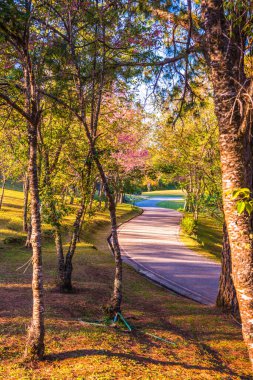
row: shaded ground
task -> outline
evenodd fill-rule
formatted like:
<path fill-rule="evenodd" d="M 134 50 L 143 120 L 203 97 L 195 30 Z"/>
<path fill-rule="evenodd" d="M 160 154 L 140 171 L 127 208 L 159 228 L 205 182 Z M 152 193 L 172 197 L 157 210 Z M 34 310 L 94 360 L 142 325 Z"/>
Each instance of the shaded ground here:
<path fill-rule="evenodd" d="M 26 329 L 31 315 L 31 268 L 24 272 L 15 270 L 29 259 L 30 252 L 15 245 L 4 245 L 2 241 L 3 237 L 14 232 L 13 226 L 15 226 L 17 234 L 21 234 L 18 220 L 14 221 L 14 209 L 10 206 L 3 209 L 0 216 L 0 230 L 1 234 L 0 251 L 0 357 L 0 379 L 12 379 L 91 380 L 138 379 L 149 380 L 208 379 L 250 379 L 250 366 L 239 327 L 228 315 L 224 315 L 218 310 L 189 301 L 152 284 L 129 267 L 124 265 L 124 290 L 123 313 L 130 323 L 136 327 L 137 331 L 131 334 L 117 329 L 80 325 L 78 318 L 94 321 L 102 317 L 101 306 L 106 303 L 111 293 L 114 269 L 113 258 L 109 253 L 105 239 L 109 231 L 108 224 L 108 215 L 101 213 L 90 227 L 79 244 L 77 254 L 74 260 L 74 281 L 77 291 L 73 294 L 59 294 L 54 291 L 54 279 L 56 258 L 51 240 L 47 238 L 43 243 L 46 296 L 46 360 L 31 367 L 23 368 L 19 363 L 24 349 Z M 140 330 L 171 340 L 172 344 L 157 340 L 150 336 L 140 334 Z M 121 221 L 134 214 L 127 207 L 120 210 Z M 17 205 L 16 210 L 22 211 L 20 201 L 13 195 L 13 199 L 7 199 L 5 203 Z M 93 243 L 97 249 L 92 248 Z"/>

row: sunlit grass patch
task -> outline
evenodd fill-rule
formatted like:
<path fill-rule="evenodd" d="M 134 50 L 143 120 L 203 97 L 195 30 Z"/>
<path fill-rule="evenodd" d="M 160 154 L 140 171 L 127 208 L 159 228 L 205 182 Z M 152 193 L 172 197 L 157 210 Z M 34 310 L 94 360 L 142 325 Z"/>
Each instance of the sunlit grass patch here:
<path fill-rule="evenodd" d="M 142 195 L 149 196 L 149 197 L 156 196 L 183 196 L 186 194 L 180 189 L 174 189 L 172 190 L 162 190 L 158 191 L 142 192 Z"/>
<path fill-rule="evenodd" d="M 196 236 L 191 237 L 184 232 L 181 227 L 180 234 L 180 238 L 183 243 L 188 247 L 199 253 L 211 258 L 219 262 L 221 258 L 222 244 L 222 221 L 209 216 L 205 214 L 200 214 L 199 217 L 196 229 Z"/>
<path fill-rule="evenodd" d="M 157 207 L 167 208 L 170 209 L 179 210 L 177 209 L 182 209 L 184 205 L 184 201 L 174 200 L 165 200 L 167 201 L 162 201 L 157 203 Z"/>

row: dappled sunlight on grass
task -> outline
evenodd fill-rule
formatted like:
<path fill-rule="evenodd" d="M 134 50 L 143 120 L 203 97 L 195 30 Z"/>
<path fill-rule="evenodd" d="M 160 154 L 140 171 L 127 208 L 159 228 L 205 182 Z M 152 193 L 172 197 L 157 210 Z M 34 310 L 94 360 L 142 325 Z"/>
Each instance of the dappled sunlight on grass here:
<path fill-rule="evenodd" d="M 5 245 L 1 243 L 0 258 L 1 262 L 0 271 L 1 282 L 0 291 L 1 300 L 0 321 L 0 379 L 8 379 L 68 380 L 73 379 L 98 380 L 137 379 L 143 380 L 188 379 L 200 380 L 227 379 L 250 379 L 251 369 L 239 327 L 230 317 L 211 307 L 203 306 L 172 293 L 153 284 L 124 264 L 124 290 L 122 311 L 128 322 L 136 329 L 131 333 L 126 332 L 124 327 L 119 325 L 115 328 L 81 324 L 79 320 L 106 323 L 102 308 L 109 300 L 113 286 L 114 270 L 114 260 L 108 249 L 106 238 L 110 231 L 108 211 L 92 216 L 83 231 L 73 262 L 73 282 L 75 290 L 74 294 L 60 294 L 55 290 L 56 258 L 52 236 L 43 240 L 44 282 L 45 286 L 46 348 L 46 356 L 44 361 L 32 366 L 20 366 L 25 343 L 26 330 L 30 319 L 32 306 L 31 289 L 31 267 L 25 272 L 15 270 L 28 261 L 31 256 L 31 251 L 17 245 Z M 130 205 L 118 205 L 119 223 L 125 221 L 141 211 L 136 208 L 132 209 Z M 66 223 L 64 233 L 64 247 L 66 251 L 70 235 L 70 219 L 75 220 L 73 215 Z M 0 229 L 2 241 L 6 220 L 0 214 Z M 153 335 L 167 340 L 167 342 L 154 338 Z M 15 217 L 16 209 L 12 209 L 12 217 Z M 8 233 L 18 233 L 13 230 L 7 229 Z"/>

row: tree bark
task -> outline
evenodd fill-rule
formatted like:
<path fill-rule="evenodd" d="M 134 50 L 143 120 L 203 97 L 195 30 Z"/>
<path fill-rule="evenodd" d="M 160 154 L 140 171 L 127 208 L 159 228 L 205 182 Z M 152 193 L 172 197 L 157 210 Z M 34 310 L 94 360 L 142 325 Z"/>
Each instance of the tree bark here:
<path fill-rule="evenodd" d="M 14 101 L 6 95 L 1 92 L 1 97 L 26 120 L 29 146 L 29 164 L 28 171 L 29 175 L 31 206 L 31 221 L 32 231 L 31 238 L 33 255 L 32 258 L 33 268 L 32 281 L 33 303 L 32 319 L 28 331 L 25 353 L 26 360 L 31 360 L 42 359 L 44 352 L 44 310 L 43 287 L 42 255 L 41 242 L 41 225 L 38 180 L 37 149 L 38 150 L 37 138 L 38 128 L 41 116 L 40 101 L 35 75 L 35 71 L 39 76 L 38 70 L 34 68 L 34 63 L 30 55 L 30 41 L 32 5 L 32 1 L 25 1 L 23 4 L 25 17 L 21 20 L 17 4 L 13 4 L 11 8 L 16 22 L 16 28 L 8 28 L 3 22 L 0 26 L 1 32 L 7 39 L 15 51 L 15 55 L 19 56 L 20 67 L 23 71 L 22 86 L 25 102 L 24 107 L 19 105 L 22 100 L 22 96 L 19 102 Z"/>
<path fill-rule="evenodd" d="M 55 244 L 57 259 L 58 268 L 57 275 L 57 287 L 61 290 L 65 289 L 64 288 L 64 271 L 65 269 L 64 256 L 61 233 L 59 226 L 55 226 L 54 231 L 54 236 Z"/>
<path fill-rule="evenodd" d="M 71 292 L 73 290 L 72 281 L 72 272 L 73 270 L 72 259 L 74 255 L 76 247 L 76 244 L 78 240 L 79 230 L 82 218 L 85 208 L 85 201 L 83 201 L 77 213 L 75 223 L 74 221 L 74 226 L 71 240 L 67 254 L 65 259 L 64 272 L 64 279 L 63 290 L 67 292 Z"/>
<path fill-rule="evenodd" d="M 114 251 L 115 263 L 115 268 L 114 287 L 112 296 L 110 302 L 109 308 L 110 313 L 114 314 L 115 313 L 120 312 L 121 308 L 122 296 L 122 263 L 121 252 L 118 240 L 117 226 L 116 207 L 114 199 L 114 195 L 111 192 L 105 173 L 96 153 L 97 152 L 92 151 L 93 157 L 96 164 L 102 180 L 104 189 L 105 190 L 109 205 L 110 218 L 111 222 L 111 230 L 112 242 Z"/>
<path fill-rule="evenodd" d="M 1 191 L 0 204 L 0 210 L 1 210 L 3 202 L 5 188 L 6 182 L 6 178 L 3 174 L 2 187 Z"/>
<path fill-rule="evenodd" d="M 27 234 L 25 246 L 27 248 L 32 248 L 31 238 L 32 232 L 32 227 L 30 221 L 27 226 Z"/>
<path fill-rule="evenodd" d="M 26 175 L 25 176 L 23 183 L 24 202 L 23 211 L 23 230 L 24 232 L 28 232 L 28 207 L 29 189 L 29 177 L 30 176 Z"/>
<path fill-rule="evenodd" d="M 245 13 L 242 17 L 240 23 L 229 24 L 225 17 L 222 0 L 205 0 L 203 4 L 208 55 L 207 61 L 210 66 L 214 91 L 216 115 L 219 123 L 219 137 L 222 172 L 222 190 L 225 219 L 228 231 L 231 252 L 232 266 L 232 276 L 237 296 L 242 324 L 243 336 L 248 349 L 250 359 L 253 366 L 253 274 L 253 253 L 251 217 L 246 213 L 239 215 L 236 210 L 236 201 L 231 198 L 231 190 L 246 187 L 252 190 L 252 152 L 251 148 L 252 142 L 251 132 L 252 122 L 252 111 L 248 105 L 248 97 L 246 93 L 250 86 L 245 77 L 243 64 L 245 48 L 244 26 L 243 22 Z"/>
<path fill-rule="evenodd" d="M 44 308 L 43 285 L 42 258 L 41 241 L 41 231 L 40 208 L 37 169 L 37 129 L 35 126 L 31 126 L 29 132 L 29 143 L 30 147 L 29 158 L 29 179 L 30 187 L 31 209 L 31 224 L 32 230 L 31 239 L 33 254 L 33 276 L 32 280 L 33 302 L 33 310 L 31 323 L 29 328 L 25 352 L 25 357 L 32 360 L 41 359 L 44 353 Z"/>
<path fill-rule="evenodd" d="M 232 312 L 235 316 L 239 316 L 239 311 L 237 298 L 235 289 L 232 277 L 232 268 L 230 247 L 228 235 L 226 225 L 224 222 L 223 227 L 223 236 L 222 259 L 222 266 L 219 285 L 219 292 L 217 297 L 216 304 L 219 307 L 221 307 L 227 311 Z"/>
<path fill-rule="evenodd" d="M 100 211 L 102 206 L 102 201 L 104 190 L 103 184 L 101 181 L 100 185 L 99 194 L 99 205 L 98 207 Z"/>
<path fill-rule="evenodd" d="M 122 204 L 124 199 L 124 195 L 122 191 L 121 191 L 119 195 L 119 203 Z"/>
<path fill-rule="evenodd" d="M 81 234 L 85 218 L 87 211 L 88 209 L 88 213 L 92 211 L 93 201 L 94 201 L 94 197 L 96 190 L 96 183 L 94 183 L 91 190 L 89 197 L 89 201 L 87 198 L 87 202 L 84 198 L 85 204 L 85 205 L 81 221 L 79 226 L 77 242 L 78 241 L 79 243 L 80 239 L 80 234 Z M 87 183 L 86 184 L 87 191 L 88 191 L 90 187 L 91 167 L 92 166 L 88 167 Z M 87 197 L 88 199 L 88 194 Z M 88 200 L 88 205 L 87 203 Z"/>

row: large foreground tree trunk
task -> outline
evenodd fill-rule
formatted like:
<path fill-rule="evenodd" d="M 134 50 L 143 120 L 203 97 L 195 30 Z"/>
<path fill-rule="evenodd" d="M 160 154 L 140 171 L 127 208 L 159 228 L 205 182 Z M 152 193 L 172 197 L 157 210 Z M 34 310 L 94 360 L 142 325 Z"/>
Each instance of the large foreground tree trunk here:
<path fill-rule="evenodd" d="M 29 142 L 30 146 L 29 161 L 29 177 L 30 187 L 31 209 L 31 225 L 32 229 L 31 238 L 33 257 L 32 255 L 33 269 L 32 287 L 33 295 L 33 310 L 31 323 L 28 332 L 27 342 L 25 352 L 25 357 L 32 360 L 41 359 L 44 353 L 44 309 L 43 286 L 42 256 L 41 243 L 41 229 L 40 208 L 37 169 L 37 128 L 31 125 L 29 133 Z"/>
<path fill-rule="evenodd" d="M 219 291 L 216 303 L 218 307 L 222 307 L 224 310 L 232 312 L 236 317 L 239 314 L 238 303 L 235 289 L 232 277 L 232 270 L 231 255 L 228 234 L 225 222 L 223 225 L 223 236 L 222 259 L 222 266 L 219 285 Z"/>
<path fill-rule="evenodd" d="M 244 23 L 245 14 L 244 9 L 232 9 L 232 17 L 241 20 L 229 24 L 225 16 L 222 0 L 207 0 L 203 1 L 208 54 L 208 61 L 210 65 L 214 90 L 216 113 L 219 125 L 219 135 L 222 172 L 222 187 L 224 211 L 231 251 L 232 267 L 232 276 L 237 296 L 242 324 L 243 336 L 248 348 L 250 359 L 253 364 L 253 253 L 251 217 L 246 213 L 239 215 L 236 210 L 236 201 L 231 198 L 231 190 L 246 187 L 252 189 L 252 153 L 251 149 L 252 139 L 251 135 L 252 125 L 252 110 L 249 106 L 249 95 L 245 92 L 251 92 L 250 83 L 244 76 L 244 54 L 245 50 Z"/>

